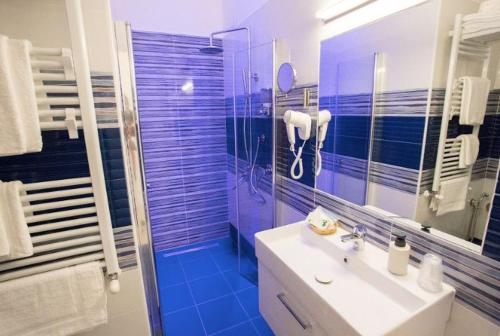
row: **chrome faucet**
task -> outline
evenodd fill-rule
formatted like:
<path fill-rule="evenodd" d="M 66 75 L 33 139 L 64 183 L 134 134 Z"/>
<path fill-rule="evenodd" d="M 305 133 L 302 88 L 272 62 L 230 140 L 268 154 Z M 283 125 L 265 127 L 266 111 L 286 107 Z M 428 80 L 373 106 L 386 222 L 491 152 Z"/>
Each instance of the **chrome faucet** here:
<path fill-rule="evenodd" d="M 353 241 L 354 247 L 355 250 L 360 251 L 364 249 L 367 233 L 367 227 L 363 224 L 359 224 L 354 227 L 352 234 L 341 235 L 341 241 L 344 242 Z"/>

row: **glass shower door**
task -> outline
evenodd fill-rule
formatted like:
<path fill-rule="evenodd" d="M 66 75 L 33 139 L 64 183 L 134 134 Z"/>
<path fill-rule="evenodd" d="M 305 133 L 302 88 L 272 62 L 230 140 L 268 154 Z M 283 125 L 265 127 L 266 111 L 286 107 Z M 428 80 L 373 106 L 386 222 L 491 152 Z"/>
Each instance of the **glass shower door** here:
<path fill-rule="evenodd" d="M 273 156 L 274 152 L 273 121 L 273 104 L 274 94 L 273 90 L 274 66 L 274 42 L 253 47 L 249 50 L 243 50 L 235 53 L 234 64 L 235 112 L 237 123 L 235 130 L 235 137 L 238 143 L 238 152 L 236 166 L 238 170 L 236 187 L 237 191 L 237 229 L 239 268 L 240 273 L 252 281 L 257 283 L 257 260 L 255 254 L 255 233 L 265 230 L 270 229 L 274 226 L 274 188 L 273 177 L 274 171 Z M 248 52 L 250 52 L 251 63 L 248 67 Z"/>

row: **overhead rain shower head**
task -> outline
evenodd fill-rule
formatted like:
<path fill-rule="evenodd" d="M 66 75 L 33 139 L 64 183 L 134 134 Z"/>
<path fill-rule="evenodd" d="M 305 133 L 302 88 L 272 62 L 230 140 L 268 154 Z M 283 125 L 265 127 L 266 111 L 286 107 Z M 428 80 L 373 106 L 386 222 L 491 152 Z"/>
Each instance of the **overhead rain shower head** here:
<path fill-rule="evenodd" d="M 222 53 L 225 50 L 220 46 L 215 46 L 213 43 L 214 37 L 217 35 L 233 32 L 244 30 L 248 31 L 247 32 L 247 38 L 248 48 L 250 51 L 250 32 L 249 28 L 245 27 L 240 27 L 242 28 L 227 29 L 227 30 L 218 31 L 211 33 L 210 37 L 209 38 L 209 44 L 207 47 L 203 47 L 199 49 L 200 52 L 206 54 L 213 55 Z"/>
<path fill-rule="evenodd" d="M 223 52 L 223 48 L 221 47 L 215 46 L 211 44 L 209 46 L 205 47 L 199 49 L 201 53 L 208 54 L 212 55 L 221 53 Z"/>

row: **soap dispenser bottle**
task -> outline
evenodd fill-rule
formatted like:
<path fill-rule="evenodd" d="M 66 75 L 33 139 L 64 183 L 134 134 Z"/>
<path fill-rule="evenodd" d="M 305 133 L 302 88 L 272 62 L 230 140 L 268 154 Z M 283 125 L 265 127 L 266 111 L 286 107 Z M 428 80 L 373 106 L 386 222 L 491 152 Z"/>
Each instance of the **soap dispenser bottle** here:
<path fill-rule="evenodd" d="M 410 246 L 406 243 L 406 235 L 400 232 L 395 232 L 393 233 L 395 240 L 390 242 L 389 251 L 388 266 L 388 270 L 392 273 L 396 275 L 406 275 L 409 261 L 410 250 Z"/>

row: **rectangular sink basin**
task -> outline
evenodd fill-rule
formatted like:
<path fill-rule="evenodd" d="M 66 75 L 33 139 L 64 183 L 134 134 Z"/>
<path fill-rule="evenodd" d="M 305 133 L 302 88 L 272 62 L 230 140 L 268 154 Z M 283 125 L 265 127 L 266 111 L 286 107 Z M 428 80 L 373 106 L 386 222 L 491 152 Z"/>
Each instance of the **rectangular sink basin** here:
<path fill-rule="evenodd" d="M 335 235 L 327 236 L 316 235 L 303 221 L 278 228 L 261 232 L 256 234 L 256 253 L 263 272 L 269 271 L 293 298 L 305 315 L 329 335 L 442 335 L 449 315 L 455 291 L 451 286 L 445 284 L 443 290 L 438 293 L 430 293 L 420 288 L 417 283 L 418 270 L 410 264 L 407 276 L 395 276 L 386 269 L 388 253 L 367 242 L 363 251 L 354 251 L 352 242 L 341 243 L 340 236 L 349 233 L 341 229 Z M 332 280 L 329 284 L 319 283 L 318 277 Z M 261 311 L 266 311 L 265 307 L 261 307 Z"/>

